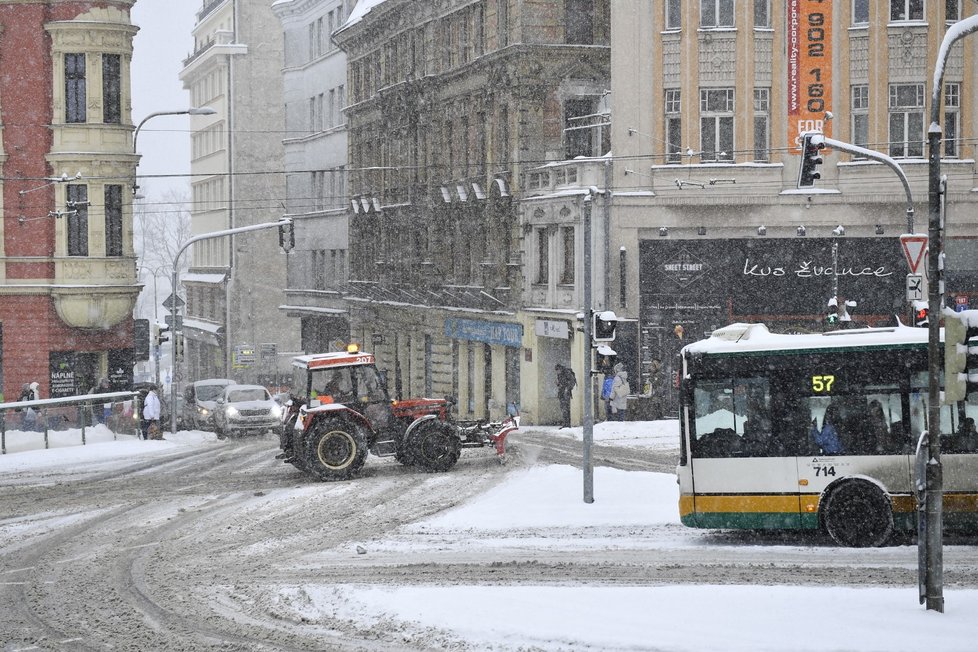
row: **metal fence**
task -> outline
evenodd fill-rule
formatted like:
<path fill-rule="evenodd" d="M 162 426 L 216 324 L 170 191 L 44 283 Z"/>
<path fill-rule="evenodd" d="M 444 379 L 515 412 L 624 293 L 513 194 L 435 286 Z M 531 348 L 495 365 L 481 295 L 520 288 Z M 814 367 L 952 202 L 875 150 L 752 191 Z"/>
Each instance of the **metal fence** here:
<path fill-rule="evenodd" d="M 139 421 L 133 416 L 139 414 L 139 393 L 130 391 L 69 397 L 0 403 L 0 454 L 7 454 L 7 430 L 43 435 L 44 449 L 49 448 L 49 432 L 80 429 L 81 444 L 86 445 L 86 429 L 103 423 L 112 431 L 114 440 L 118 434 L 131 434 L 139 436 Z"/>

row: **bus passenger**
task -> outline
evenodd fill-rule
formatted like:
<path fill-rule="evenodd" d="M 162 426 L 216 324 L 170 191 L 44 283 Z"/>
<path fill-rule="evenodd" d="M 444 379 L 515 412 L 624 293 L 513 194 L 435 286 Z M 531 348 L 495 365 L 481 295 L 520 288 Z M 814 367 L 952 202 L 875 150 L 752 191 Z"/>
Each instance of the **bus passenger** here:
<path fill-rule="evenodd" d="M 890 437 L 889 429 L 882 405 L 879 400 L 872 400 L 869 405 L 865 426 L 866 438 L 866 442 L 867 446 L 858 452 L 873 454 L 881 454 L 886 450 Z"/>
<path fill-rule="evenodd" d="M 822 428 L 818 430 L 816 418 L 812 420 L 812 424 L 811 437 L 822 453 L 827 455 L 840 454 L 842 451 L 839 435 L 834 424 L 837 422 L 837 409 L 835 405 L 829 405 L 824 414 Z"/>

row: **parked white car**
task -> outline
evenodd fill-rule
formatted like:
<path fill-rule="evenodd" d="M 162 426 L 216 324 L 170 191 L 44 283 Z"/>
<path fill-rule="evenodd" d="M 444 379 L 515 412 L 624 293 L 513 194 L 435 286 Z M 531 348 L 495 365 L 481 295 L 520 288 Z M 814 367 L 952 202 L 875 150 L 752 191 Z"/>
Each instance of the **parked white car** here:
<path fill-rule="evenodd" d="M 258 434 L 270 431 L 278 432 L 282 427 L 282 406 L 273 400 L 267 389 L 260 385 L 248 385 L 234 384 L 226 387 L 217 399 L 215 409 L 213 413 L 215 428 L 218 434 L 223 436 L 247 434 Z"/>

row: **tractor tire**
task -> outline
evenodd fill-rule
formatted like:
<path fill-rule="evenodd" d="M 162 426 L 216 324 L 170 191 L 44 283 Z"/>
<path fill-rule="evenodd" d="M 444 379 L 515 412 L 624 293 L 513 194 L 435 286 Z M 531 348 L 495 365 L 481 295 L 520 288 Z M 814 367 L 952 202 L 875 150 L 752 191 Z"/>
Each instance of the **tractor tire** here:
<path fill-rule="evenodd" d="M 367 439 L 361 429 L 345 420 L 338 418 L 331 418 L 320 421 L 313 425 L 311 432 L 305 437 L 303 459 L 306 470 L 323 481 L 347 480 L 354 476 L 364 465 L 368 451 Z"/>
<path fill-rule="evenodd" d="M 417 428 L 408 435 L 405 447 L 407 456 L 412 459 L 415 466 L 427 472 L 442 472 L 450 470 L 458 461 L 461 450 L 461 442 L 453 426 L 437 420 L 432 420 L 419 424 Z"/>
<path fill-rule="evenodd" d="M 892 537 L 894 530 L 892 503 L 888 496 L 878 487 L 870 482 L 859 480 L 850 480 L 842 483 L 831 491 L 826 498 L 822 513 L 823 525 L 832 539 L 839 545 L 850 547 L 878 547 L 887 543 Z"/>

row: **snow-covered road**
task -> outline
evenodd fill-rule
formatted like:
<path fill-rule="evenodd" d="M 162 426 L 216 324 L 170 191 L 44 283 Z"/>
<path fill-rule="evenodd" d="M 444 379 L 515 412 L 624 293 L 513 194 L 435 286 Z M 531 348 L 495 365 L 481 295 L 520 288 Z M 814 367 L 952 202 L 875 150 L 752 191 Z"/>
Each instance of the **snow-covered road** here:
<path fill-rule="evenodd" d="M 926 613 L 916 600 L 916 547 L 906 546 L 865 550 L 838 549 L 817 534 L 756 539 L 743 534 L 688 530 L 677 523 L 675 475 L 633 468 L 668 469 L 675 463 L 674 422 L 598 425 L 595 461 L 595 503 L 583 503 L 581 470 L 571 465 L 580 449 L 580 430 L 535 429 L 514 435 L 509 464 L 501 467 L 489 449 L 465 451 L 457 468 L 446 474 L 425 474 L 371 456 L 362 476 L 352 482 L 321 484 L 274 459 L 277 444 L 271 436 L 220 443 L 208 433 L 179 433 L 164 442 L 143 442 L 91 433 L 85 447 L 58 440 L 48 452 L 9 439 L 10 455 L 0 456 L 0 650 L 553 650 L 919 650 L 938 639 L 942 650 L 971 650 L 978 631 L 978 550 L 972 540 L 945 547 L 946 614 Z"/>

